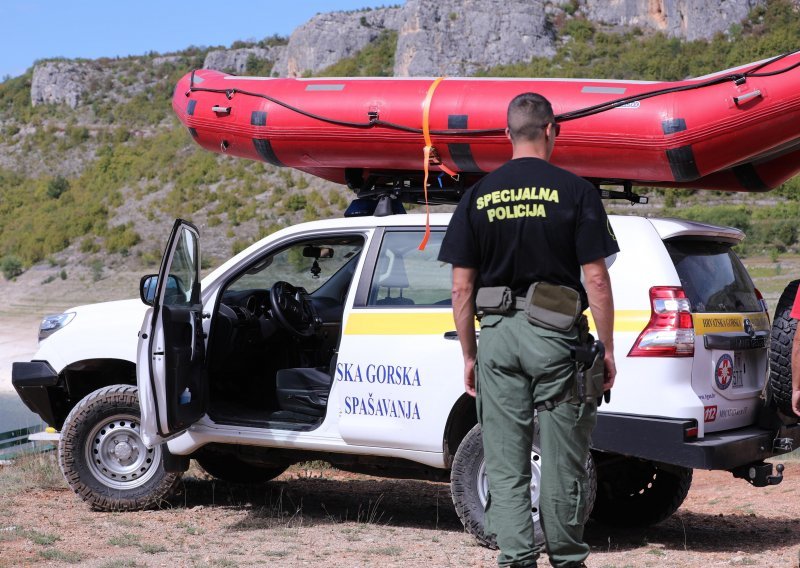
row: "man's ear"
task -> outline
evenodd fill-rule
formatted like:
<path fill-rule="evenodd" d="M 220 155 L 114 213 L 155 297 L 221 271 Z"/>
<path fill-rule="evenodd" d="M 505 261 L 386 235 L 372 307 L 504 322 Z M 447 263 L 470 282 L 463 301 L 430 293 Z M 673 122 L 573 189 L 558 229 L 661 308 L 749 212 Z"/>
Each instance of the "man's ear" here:
<path fill-rule="evenodd" d="M 507 127 L 506 126 L 504 133 L 505 131 L 505 135 L 508 139 L 508 140 L 513 142 L 512 137 L 511 139 L 510 129 Z"/>

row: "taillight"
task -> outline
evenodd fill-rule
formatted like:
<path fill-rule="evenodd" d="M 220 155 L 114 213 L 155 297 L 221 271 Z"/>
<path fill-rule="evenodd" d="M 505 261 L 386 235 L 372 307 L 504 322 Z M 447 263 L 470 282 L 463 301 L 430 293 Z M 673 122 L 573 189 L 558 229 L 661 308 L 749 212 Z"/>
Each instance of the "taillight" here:
<path fill-rule="evenodd" d="M 664 287 L 650 288 L 651 310 L 651 316 L 649 322 L 636 341 L 628 356 L 635 357 L 686 357 L 694 355 L 694 328 L 690 303 L 681 287 Z"/>
<path fill-rule="evenodd" d="M 761 311 L 765 312 L 769 318 L 769 311 L 767 303 L 763 296 L 757 288 L 755 288 L 755 294 L 757 298 L 758 302 L 761 307 Z"/>

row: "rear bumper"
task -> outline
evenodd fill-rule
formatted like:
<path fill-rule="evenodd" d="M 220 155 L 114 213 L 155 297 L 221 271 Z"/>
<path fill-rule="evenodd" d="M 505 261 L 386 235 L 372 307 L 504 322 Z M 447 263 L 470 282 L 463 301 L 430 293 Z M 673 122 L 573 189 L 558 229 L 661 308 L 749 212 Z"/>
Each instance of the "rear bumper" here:
<path fill-rule="evenodd" d="M 12 384 L 22 400 L 29 409 L 39 415 L 48 425 L 57 427 L 54 409 L 53 391 L 59 384 L 59 376 L 46 361 L 33 361 L 29 362 L 13 362 L 12 367 Z"/>
<path fill-rule="evenodd" d="M 608 413 L 599 413 L 596 427 L 592 437 L 592 447 L 596 450 L 696 469 L 719 470 L 728 470 L 770 458 L 787 452 L 773 450 L 775 439 L 786 438 L 793 440 L 792 448 L 800 447 L 800 425 L 782 426 L 778 429 L 767 429 L 756 426 L 751 426 L 730 431 L 707 434 L 704 438 L 686 441 L 684 437 L 687 429 L 698 426 L 693 419 L 677 419 Z"/>

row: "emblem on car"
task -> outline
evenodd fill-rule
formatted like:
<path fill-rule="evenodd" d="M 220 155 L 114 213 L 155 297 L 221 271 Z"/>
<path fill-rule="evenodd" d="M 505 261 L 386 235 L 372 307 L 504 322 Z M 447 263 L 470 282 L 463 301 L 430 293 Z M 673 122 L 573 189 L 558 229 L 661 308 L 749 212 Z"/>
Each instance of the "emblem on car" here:
<path fill-rule="evenodd" d="M 747 318 L 744 318 L 743 324 L 744 330 L 746 333 L 752 337 L 755 336 L 755 331 L 751 321 Z"/>

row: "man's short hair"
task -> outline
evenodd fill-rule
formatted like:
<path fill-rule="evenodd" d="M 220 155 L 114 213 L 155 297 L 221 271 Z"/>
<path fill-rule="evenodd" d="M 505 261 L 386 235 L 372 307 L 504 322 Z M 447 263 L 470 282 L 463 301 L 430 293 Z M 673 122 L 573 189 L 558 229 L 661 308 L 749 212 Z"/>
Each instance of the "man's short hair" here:
<path fill-rule="evenodd" d="M 534 141 L 543 135 L 543 126 L 554 121 L 554 113 L 550 102 L 540 94 L 528 92 L 518 95 L 509 104 L 507 115 L 507 120 L 509 131 L 512 141 Z"/>

